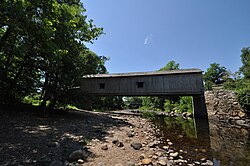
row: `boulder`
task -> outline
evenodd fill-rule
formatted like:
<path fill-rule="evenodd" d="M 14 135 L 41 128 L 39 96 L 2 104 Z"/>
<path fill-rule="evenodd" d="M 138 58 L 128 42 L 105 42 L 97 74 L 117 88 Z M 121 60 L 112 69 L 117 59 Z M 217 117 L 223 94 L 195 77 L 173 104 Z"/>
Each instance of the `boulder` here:
<path fill-rule="evenodd" d="M 180 154 L 177 152 L 173 152 L 175 153 L 170 153 L 170 156 L 174 158 L 178 158 L 176 157 Z"/>
<path fill-rule="evenodd" d="M 152 163 L 152 160 L 148 158 L 144 159 L 142 161 L 143 166 L 144 165 L 148 165 Z"/>
<path fill-rule="evenodd" d="M 167 164 L 168 163 L 164 160 L 159 160 L 158 164 L 159 162 L 159 165 L 166 166 Z"/>
<path fill-rule="evenodd" d="M 138 142 L 134 142 L 130 145 L 136 150 L 139 150 L 142 146 L 142 144 Z"/>
<path fill-rule="evenodd" d="M 79 159 L 82 159 L 84 156 L 83 150 L 81 149 L 74 151 L 69 155 L 68 160 L 71 161 L 75 161 Z"/>
<path fill-rule="evenodd" d="M 236 124 L 242 126 L 244 126 L 245 122 L 244 120 L 236 120 Z"/>

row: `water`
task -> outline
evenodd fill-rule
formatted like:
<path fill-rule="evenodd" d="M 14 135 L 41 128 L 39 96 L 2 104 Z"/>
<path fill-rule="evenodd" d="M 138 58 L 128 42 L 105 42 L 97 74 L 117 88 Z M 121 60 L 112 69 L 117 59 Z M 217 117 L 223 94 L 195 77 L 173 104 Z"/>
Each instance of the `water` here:
<path fill-rule="evenodd" d="M 250 166 L 250 131 L 246 129 L 235 126 L 226 125 L 215 121 L 209 121 L 209 125 L 206 121 L 196 121 L 193 119 L 184 119 L 181 117 L 158 117 L 152 120 L 160 130 L 164 141 L 163 145 L 167 145 L 167 139 L 170 139 L 173 144 L 176 151 L 182 150 L 185 152 L 182 157 L 189 159 L 194 162 L 196 161 L 201 162 L 201 160 L 208 159 L 214 162 L 214 166 Z"/>

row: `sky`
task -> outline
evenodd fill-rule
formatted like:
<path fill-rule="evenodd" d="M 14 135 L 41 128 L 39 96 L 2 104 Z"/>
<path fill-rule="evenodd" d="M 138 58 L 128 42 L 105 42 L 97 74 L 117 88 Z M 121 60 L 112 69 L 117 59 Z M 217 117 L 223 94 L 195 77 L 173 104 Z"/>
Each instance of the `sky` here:
<path fill-rule="evenodd" d="M 237 71 L 242 64 L 240 57 L 242 47 L 250 47 L 250 0 L 82 0 L 85 8 L 88 19 L 93 19 L 96 26 L 104 28 L 105 34 L 100 36 L 93 44 L 86 45 L 99 56 L 106 56 L 111 59 L 105 63 L 109 73 L 141 72 L 158 70 L 172 60 L 180 64 L 180 69 L 197 68 L 206 71 L 211 63 L 218 63 L 233 72 Z"/>

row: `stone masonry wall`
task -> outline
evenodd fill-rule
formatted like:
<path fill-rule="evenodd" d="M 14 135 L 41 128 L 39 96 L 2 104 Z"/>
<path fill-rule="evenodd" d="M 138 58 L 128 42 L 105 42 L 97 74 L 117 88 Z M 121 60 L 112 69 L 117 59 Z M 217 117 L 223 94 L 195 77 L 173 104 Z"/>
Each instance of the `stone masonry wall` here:
<path fill-rule="evenodd" d="M 205 92 L 206 104 L 209 118 L 216 119 L 222 122 L 227 122 L 235 124 L 242 126 L 249 127 L 249 120 L 247 119 L 247 115 L 244 113 L 237 100 L 237 96 L 235 92 L 233 91 L 225 90 L 221 88 L 215 88 L 211 91 L 207 91 Z"/>

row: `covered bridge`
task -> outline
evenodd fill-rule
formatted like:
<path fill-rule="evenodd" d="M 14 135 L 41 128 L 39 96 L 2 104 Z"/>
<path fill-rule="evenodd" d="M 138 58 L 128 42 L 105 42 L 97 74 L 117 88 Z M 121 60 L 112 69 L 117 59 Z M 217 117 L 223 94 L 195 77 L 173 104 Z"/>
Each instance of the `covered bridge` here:
<path fill-rule="evenodd" d="M 146 72 L 123 73 L 115 74 L 107 74 L 87 75 L 82 78 L 80 87 L 81 91 L 85 94 L 97 95 L 108 96 L 170 96 L 192 96 L 193 100 L 194 116 L 198 118 L 207 118 L 207 112 L 205 104 L 204 93 L 204 88 L 202 76 L 202 71 L 199 69 L 186 69 L 184 70 L 172 70 L 168 71 Z"/>

